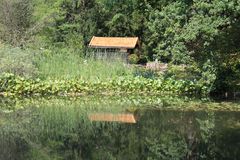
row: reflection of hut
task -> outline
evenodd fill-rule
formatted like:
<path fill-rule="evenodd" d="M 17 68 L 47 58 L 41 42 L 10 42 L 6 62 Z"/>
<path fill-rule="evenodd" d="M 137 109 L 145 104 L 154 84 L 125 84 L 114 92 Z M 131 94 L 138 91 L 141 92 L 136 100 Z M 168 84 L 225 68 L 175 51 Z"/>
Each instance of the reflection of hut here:
<path fill-rule="evenodd" d="M 103 113 L 96 113 L 94 114 L 89 114 L 89 116 L 88 116 L 91 121 L 96 121 L 111 122 L 115 122 L 130 123 L 136 123 L 136 119 L 134 115 L 135 114 L 119 114 Z"/>
<path fill-rule="evenodd" d="M 139 41 L 138 37 L 96 37 L 94 36 L 91 40 L 89 47 L 94 49 L 93 51 L 95 56 L 97 57 L 104 58 L 110 58 L 114 57 L 114 58 L 118 57 L 124 60 L 127 60 L 127 56 L 132 53 L 133 53 L 133 50 L 139 46 Z"/>

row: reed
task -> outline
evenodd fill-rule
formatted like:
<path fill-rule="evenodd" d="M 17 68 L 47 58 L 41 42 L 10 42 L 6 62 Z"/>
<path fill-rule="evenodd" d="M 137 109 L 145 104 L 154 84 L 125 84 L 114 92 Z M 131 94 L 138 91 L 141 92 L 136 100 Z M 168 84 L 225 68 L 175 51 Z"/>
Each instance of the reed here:
<path fill-rule="evenodd" d="M 59 79 L 71 79 L 80 78 L 89 81 L 93 82 L 100 81 L 106 81 L 113 78 L 121 76 L 130 75 L 132 75 L 133 69 L 132 69 L 122 62 L 117 60 L 113 61 L 103 60 L 91 58 L 84 58 L 76 54 L 72 53 L 60 53 L 56 54 L 52 54 L 45 56 L 41 56 L 38 60 L 37 65 L 38 63 L 38 68 L 40 73 L 40 77 L 44 78 Z"/>

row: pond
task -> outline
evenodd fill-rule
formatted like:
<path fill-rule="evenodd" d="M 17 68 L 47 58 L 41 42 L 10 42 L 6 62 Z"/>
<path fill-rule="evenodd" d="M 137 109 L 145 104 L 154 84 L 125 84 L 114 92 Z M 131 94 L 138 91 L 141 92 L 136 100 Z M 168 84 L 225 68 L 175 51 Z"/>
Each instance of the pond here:
<path fill-rule="evenodd" d="M 4 98 L 0 99 L 0 160 L 106 160 L 194 160 L 198 159 L 235 160 L 239 159 L 240 153 L 240 103 L 236 102 L 216 102 L 206 99 L 197 99 L 182 97 L 140 96 L 128 96 L 124 97 L 118 96 L 111 97 L 99 96 L 87 96 L 77 98 L 51 97 L 30 99 L 30 98 L 21 99 L 17 98 Z"/>

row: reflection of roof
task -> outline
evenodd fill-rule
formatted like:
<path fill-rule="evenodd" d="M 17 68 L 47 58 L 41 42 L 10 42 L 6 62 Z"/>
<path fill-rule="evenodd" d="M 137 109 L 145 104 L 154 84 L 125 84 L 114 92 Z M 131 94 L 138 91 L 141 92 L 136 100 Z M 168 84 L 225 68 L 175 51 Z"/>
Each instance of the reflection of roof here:
<path fill-rule="evenodd" d="M 119 48 L 134 49 L 136 46 L 138 42 L 138 37 L 96 37 L 94 36 L 91 40 L 89 46 L 93 48 Z"/>
<path fill-rule="evenodd" d="M 98 121 L 113 122 L 131 123 L 136 123 L 136 120 L 133 114 L 119 114 L 103 113 L 97 113 L 95 114 L 91 114 L 88 116 L 91 121 Z"/>

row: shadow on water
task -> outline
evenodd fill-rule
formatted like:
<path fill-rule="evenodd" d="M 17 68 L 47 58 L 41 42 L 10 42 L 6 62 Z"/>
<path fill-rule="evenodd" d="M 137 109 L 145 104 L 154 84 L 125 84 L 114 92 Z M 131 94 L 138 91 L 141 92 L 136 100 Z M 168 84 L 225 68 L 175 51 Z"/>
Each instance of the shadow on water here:
<path fill-rule="evenodd" d="M 206 108 L 204 105 L 213 106 L 213 102 L 181 101 L 177 99 L 169 101 L 163 98 L 159 99 L 153 98 L 147 101 L 140 97 L 134 99 L 128 98 L 121 99 L 117 98 L 108 99 L 91 97 L 86 99 L 72 99 L 28 100 L 20 101 L 4 100 L 0 105 L 0 159 L 3 160 L 69 160 L 89 159 L 109 160 L 114 159 L 143 160 L 147 159 L 178 160 L 213 159 L 223 160 L 227 159 L 232 160 L 237 160 L 240 154 L 240 112 L 236 111 L 228 111 L 228 107 L 225 111 L 209 110 L 199 110 L 195 111 L 191 109 L 179 109 L 178 107 L 188 106 L 191 105 Z M 219 103 L 214 103 L 214 106 L 219 105 L 221 109 L 223 105 Z"/>

